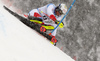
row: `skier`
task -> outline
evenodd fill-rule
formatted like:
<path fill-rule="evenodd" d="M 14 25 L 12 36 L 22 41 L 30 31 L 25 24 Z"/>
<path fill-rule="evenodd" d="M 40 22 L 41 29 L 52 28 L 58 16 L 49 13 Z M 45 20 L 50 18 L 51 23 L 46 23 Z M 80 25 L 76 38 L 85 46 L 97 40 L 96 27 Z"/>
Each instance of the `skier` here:
<path fill-rule="evenodd" d="M 58 4 L 60 5 L 56 7 L 54 4 L 50 3 L 51 4 L 48 4 L 42 7 L 35 9 L 31 10 L 28 14 L 28 17 L 32 17 L 33 16 L 34 17 L 41 18 L 43 23 L 42 24 L 50 25 L 54 27 L 56 27 L 58 23 L 56 23 L 62 19 L 61 16 L 62 15 L 66 13 L 67 11 L 67 6 L 66 5 L 62 3 L 63 4 Z M 55 39 L 55 37 L 57 29 L 52 33 L 52 38 Z M 58 41 L 56 40 L 55 41 L 51 41 L 55 43 Z"/>

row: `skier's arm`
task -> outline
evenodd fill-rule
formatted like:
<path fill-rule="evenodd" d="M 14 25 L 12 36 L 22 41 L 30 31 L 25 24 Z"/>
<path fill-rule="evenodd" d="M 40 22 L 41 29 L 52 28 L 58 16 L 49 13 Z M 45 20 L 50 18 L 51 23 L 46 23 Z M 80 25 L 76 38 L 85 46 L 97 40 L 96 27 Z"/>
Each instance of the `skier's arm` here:
<path fill-rule="evenodd" d="M 55 22 L 57 20 L 56 17 L 55 18 L 53 11 L 54 13 L 54 5 L 52 4 L 53 5 L 49 5 L 47 8 L 47 13 L 50 17 L 50 19 L 51 19 Z"/>
<path fill-rule="evenodd" d="M 39 13 L 35 12 L 34 15 L 34 17 L 41 17 L 41 15 Z"/>
<path fill-rule="evenodd" d="M 55 22 L 57 20 L 55 16 L 52 14 L 50 15 L 50 19 L 51 19 Z"/>

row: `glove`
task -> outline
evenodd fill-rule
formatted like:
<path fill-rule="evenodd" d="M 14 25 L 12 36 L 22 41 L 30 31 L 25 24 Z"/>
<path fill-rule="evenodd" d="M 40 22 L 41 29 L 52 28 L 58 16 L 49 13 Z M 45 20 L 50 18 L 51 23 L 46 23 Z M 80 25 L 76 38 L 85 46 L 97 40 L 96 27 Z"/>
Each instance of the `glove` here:
<path fill-rule="evenodd" d="M 65 27 L 64 26 L 64 23 L 63 22 L 60 23 L 59 20 L 58 22 L 56 19 L 55 24 L 59 24 L 59 23 L 61 24 L 58 26 L 61 28 Z"/>

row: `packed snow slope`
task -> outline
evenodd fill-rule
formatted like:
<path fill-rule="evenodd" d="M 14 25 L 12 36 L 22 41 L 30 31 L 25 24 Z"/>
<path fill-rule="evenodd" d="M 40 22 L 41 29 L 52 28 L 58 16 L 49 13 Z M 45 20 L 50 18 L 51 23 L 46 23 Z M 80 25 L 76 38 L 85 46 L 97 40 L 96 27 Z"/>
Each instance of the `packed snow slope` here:
<path fill-rule="evenodd" d="M 64 53 L 58 48 L 49 43 L 48 40 L 41 36 L 35 31 L 31 29 L 22 23 L 8 12 L 3 8 L 3 4 L 0 3 L 0 61 L 75 61 L 72 58 Z"/>

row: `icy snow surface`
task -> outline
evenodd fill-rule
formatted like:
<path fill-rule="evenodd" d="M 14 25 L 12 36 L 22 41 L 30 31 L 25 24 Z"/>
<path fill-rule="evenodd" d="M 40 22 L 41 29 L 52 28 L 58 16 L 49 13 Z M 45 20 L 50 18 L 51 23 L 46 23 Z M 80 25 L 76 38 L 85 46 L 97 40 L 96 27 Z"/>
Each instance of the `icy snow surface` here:
<path fill-rule="evenodd" d="M 9 13 L 3 8 L 3 4 L 1 2 L 0 5 L 0 61 L 74 61 L 73 59 L 64 53 L 58 48 L 49 43 L 48 40 L 39 35 L 37 32 L 31 29 L 22 23 L 17 19 Z"/>

